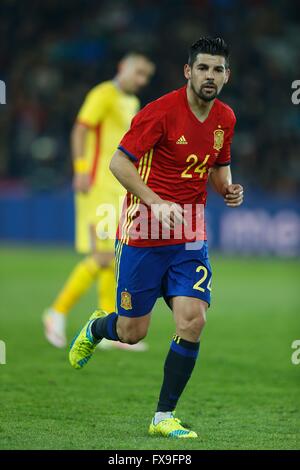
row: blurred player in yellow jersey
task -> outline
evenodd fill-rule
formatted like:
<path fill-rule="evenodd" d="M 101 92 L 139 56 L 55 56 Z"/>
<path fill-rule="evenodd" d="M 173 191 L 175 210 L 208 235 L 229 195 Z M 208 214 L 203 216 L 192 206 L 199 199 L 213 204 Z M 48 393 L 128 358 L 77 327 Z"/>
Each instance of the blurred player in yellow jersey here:
<path fill-rule="evenodd" d="M 147 85 L 155 69 L 154 64 L 143 54 L 131 52 L 127 54 L 119 64 L 117 74 L 113 80 L 103 82 L 92 89 L 87 95 L 77 117 L 71 136 L 74 176 L 73 185 L 75 193 L 76 231 L 76 250 L 80 253 L 85 255 L 84 259 L 75 267 L 58 296 L 46 311 L 43 318 L 46 337 L 51 344 L 59 348 L 65 347 L 67 342 L 65 330 L 67 315 L 75 304 L 94 282 L 98 282 L 98 303 L 100 308 L 110 312 L 115 310 L 114 246 L 114 240 L 110 239 L 102 240 L 96 235 L 96 226 L 99 220 L 97 216 L 97 207 L 102 204 L 113 204 L 116 209 L 117 218 L 120 199 L 124 194 L 124 189 L 114 178 L 109 169 L 109 163 L 122 137 L 130 126 L 130 122 L 139 109 L 139 100 L 135 95 L 143 87 Z M 128 347 L 134 350 L 145 350 L 143 343 Z M 121 343 L 115 343 L 117 347 L 129 348 Z"/>

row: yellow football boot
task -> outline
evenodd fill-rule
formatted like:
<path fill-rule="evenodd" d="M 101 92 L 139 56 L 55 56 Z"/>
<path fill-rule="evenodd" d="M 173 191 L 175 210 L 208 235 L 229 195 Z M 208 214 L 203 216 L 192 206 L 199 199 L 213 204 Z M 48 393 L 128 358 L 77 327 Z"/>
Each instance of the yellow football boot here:
<path fill-rule="evenodd" d="M 196 438 L 198 437 L 196 433 L 182 426 L 179 419 L 173 416 L 158 422 L 155 426 L 154 422 L 154 418 L 152 421 L 149 428 L 149 435 L 159 435 L 164 437 L 175 438 Z"/>
<path fill-rule="evenodd" d="M 70 348 L 69 355 L 69 360 L 72 366 L 76 369 L 81 369 L 89 360 L 92 356 L 97 346 L 101 340 L 95 340 L 91 332 L 91 325 L 95 319 L 104 317 L 108 315 L 105 311 L 101 310 L 96 310 L 91 316 L 80 332 L 76 335 L 72 341 Z"/>

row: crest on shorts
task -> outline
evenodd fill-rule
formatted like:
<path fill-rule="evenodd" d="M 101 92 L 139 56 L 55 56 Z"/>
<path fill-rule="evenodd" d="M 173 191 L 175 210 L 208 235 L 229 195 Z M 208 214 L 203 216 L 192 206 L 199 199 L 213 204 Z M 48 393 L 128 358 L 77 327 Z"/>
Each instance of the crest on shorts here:
<path fill-rule="evenodd" d="M 122 292 L 121 293 L 121 307 L 126 310 L 128 310 L 132 309 L 132 304 L 131 295 L 128 291 L 124 291 Z"/>
<path fill-rule="evenodd" d="M 221 129 L 217 129 L 215 130 L 214 131 L 214 144 L 213 148 L 218 151 L 223 147 L 224 141 L 224 131 Z"/>

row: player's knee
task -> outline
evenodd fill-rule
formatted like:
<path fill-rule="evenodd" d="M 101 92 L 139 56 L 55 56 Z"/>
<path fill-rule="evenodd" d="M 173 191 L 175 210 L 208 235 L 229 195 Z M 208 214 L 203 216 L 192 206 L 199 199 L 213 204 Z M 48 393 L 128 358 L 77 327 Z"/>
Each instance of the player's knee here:
<path fill-rule="evenodd" d="M 187 320 L 181 325 L 181 330 L 185 331 L 190 334 L 194 334 L 197 336 L 199 336 L 204 327 L 206 323 L 206 316 L 201 314 L 199 315 L 198 313 L 198 316 Z"/>
<path fill-rule="evenodd" d="M 206 324 L 206 307 L 200 307 L 192 309 L 184 315 L 182 317 L 179 322 L 179 325 L 177 325 L 182 334 L 187 333 L 189 336 L 194 334 L 195 338 L 199 337 L 201 332 Z"/>
<path fill-rule="evenodd" d="M 135 344 L 142 340 L 146 335 L 147 333 L 147 328 L 143 327 L 144 326 L 136 327 L 125 327 L 125 328 L 121 326 L 121 327 L 118 331 L 118 335 L 121 341 L 128 344 Z"/>
<path fill-rule="evenodd" d="M 129 335 L 126 340 L 125 342 L 128 344 L 132 345 L 136 344 L 145 337 L 141 335 Z"/>
<path fill-rule="evenodd" d="M 102 258 L 100 254 L 98 253 L 93 253 L 92 258 L 93 256 L 94 261 L 95 261 L 99 268 L 102 267 Z"/>
<path fill-rule="evenodd" d="M 103 268 L 108 267 L 111 263 L 114 256 L 114 254 L 109 252 L 97 252 L 95 251 L 92 255 L 99 268 Z"/>
<path fill-rule="evenodd" d="M 137 332 L 125 332 L 123 335 L 122 334 L 120 339 L 121 341 L 132 345 L 137 343 L 143 339 L 146 335 L 147 334 L 140 331 Z"/>
<path fill-rule="evenodd" d="M 204 311 L 199 313 L 197 317 L 194 318 L 193 323 L 194 330 L 198 332 L 199 336 L 206 323 L 206 312 Z"/>

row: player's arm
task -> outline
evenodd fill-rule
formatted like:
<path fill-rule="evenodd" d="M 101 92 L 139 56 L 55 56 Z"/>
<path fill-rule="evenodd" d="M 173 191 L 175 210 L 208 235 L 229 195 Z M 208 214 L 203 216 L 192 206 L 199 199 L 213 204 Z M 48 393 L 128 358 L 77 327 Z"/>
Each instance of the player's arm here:
<path fill-rule="evenodd" d="M 144 183 L 135 166 L 129 156 L 122 151 L 118 149 L 113 156 L 109 167 L 111 171 L 125 189 L 139 198 L 147 205 L 151 207 L 155 215 L 166 228 L 174 229 L 175 224 L 183 224 L 183 211 L 181 206 L 162 199 Z M 169 218 L 165 210 L 166 205 L 170 205 L 172 208 L 171 216 Z"/>
<path fill-rule="evenodd" d="M 136 168 L 133 163 L 130 159 L 125 153 L 118 149 L 113 156 L 109 166 L 110 170 L 126 190 L 132 193 L 143 201 L 146 205 L 150 206 L 153 204 L 158 204 L 161 202 L 161 198 L 146 185 L 140 176 Z"/>
<path fill-rule="evenodd" d="M 102 122 L 111 105 L 112 98 L 110 86 L 105 83 L 92 89 L 87 95 L 80 109 L 75 123 L 72 130 L 71 137 L 71 142 L 73 165 L 74 171 L 73 186 L 75 191 L 79 191 L 85 193 L 89 191 L 91 182 L 89 163 L 86 157 L 86 141 L 88 132 L 94 131 L 96 127 Z"/>
<path fill-rule="evenodd" d="M 84 155 L 85 148 L 85 144 L 88 130 L 87 126 L 81 123 L 76 121 L 73 127 L 71 134 L 71 146 L 73 166 L 74 172 L 73 183 L 73 187 L 75 191 L 87 193 L 89 189 L 90 181 L 90 176 L 88 170 L 88 164 L 87 160 Z"/>
<path fill-rule="evenodd" d="M 210 170 L 210 181 L 213 187 L 224 199 L 227 206 L 232 207 L 237 207 L 241 205 L 243 201 L 243 187 L 239 184 L 233 184 L 230 165 L 231 159 L 231 145 L 233 137 L 236 119 L 232 110 L 229 119 L 229 129 L 226 133 L 225 137 L 224 144 L 214 165 Z"/>
<path fill-rule="evenodd" d="M 230 165 L 224 166 L 215 166 L 211 168 L 210 173 L 209 179 L 212 186 L 216 192 L 223 196 L 225 202 L 227 206 L 232 207 L 237 207 L 241 205 L 243 201 L 243 187 L 239 184 L 233 184 Z"/>

